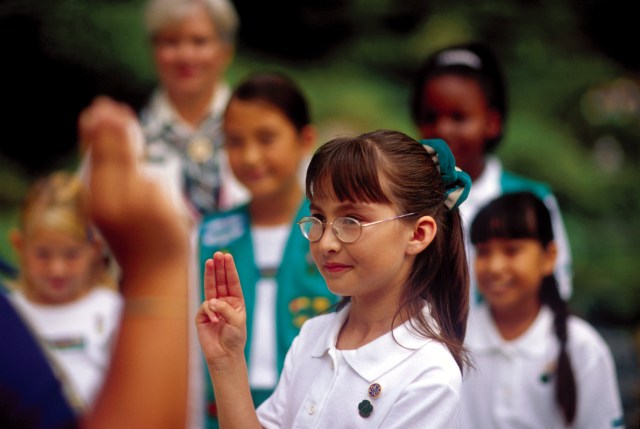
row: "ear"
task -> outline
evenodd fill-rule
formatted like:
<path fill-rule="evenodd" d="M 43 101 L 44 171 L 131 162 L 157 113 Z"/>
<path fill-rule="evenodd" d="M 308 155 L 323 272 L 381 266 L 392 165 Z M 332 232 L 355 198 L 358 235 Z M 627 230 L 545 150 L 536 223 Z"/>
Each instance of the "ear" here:
<path fill-rule="evenodd" d="M 497 110 L 491 109 L 488 114 L 487 118 L 486 131 L 486 138 L 492 139 L 498 137 L 502 132 L 503 125 L 502 116 Z"/>
<path fill-rule="evenodd" d="M 313 149 L 315 145 L 317 138 L 317 131 L 314 126 L 309 124 L 304 126 L 300 131 L 301 142 L 303 146 L 304 153 L 310 153 Z"/>
<path fill-rule="evenodd" d="M 224 75 L 224 72 L 229 66 L 234 58 L 235 50 L 233 45 L 229 43 L 223 43 L 220 48 L 222 51 L 220 55 L 222 66 L 221 70 Z"/>
<path fill-rule="evenodd" d="M 551 241 L 544 250 L 543 260 L 543 264 L 542 268 L 545 275 L 551 275 L 554 271 L 557 258 L 557 252 L 558 254 L 557 247 L 555 241 Z"/>
<path fill-rule="evenodd" d="M 14 250 L 17 254 L 22 255 L 24 243 L 23 235 L 20 230 L 13 228 L 9 233 L 9 240 Z"/>
<path fill-rule="evenodd" d="M 435 237 L 437 232 L 437 225 L 433 217 L 429 216 L 423 216 L 415 222 L 412 235 L 407 246 L 407 254 L 416 255 L 428 247 Z"/>

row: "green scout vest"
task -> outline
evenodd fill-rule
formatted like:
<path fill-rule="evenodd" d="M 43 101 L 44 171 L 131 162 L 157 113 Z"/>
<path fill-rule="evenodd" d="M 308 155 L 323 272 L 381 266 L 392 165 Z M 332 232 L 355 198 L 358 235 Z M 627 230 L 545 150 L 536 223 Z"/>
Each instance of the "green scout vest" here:
<path fill-rule="evenodd" d="M 294 221 L 285 246 L 280 268 L 274 273 L 261 273 L 255 264 L 251 230 L 251 220 L 247 204 L 226 212 L 213 214 L 204 218 L 199 233 L 200 269 L 203 273 L 205 261 L 217 251 L 233 254 L 236 263 L 246 304 L 248 335 L 245 356 L 248 362 L 251 344 L 256 284 L 261 277 L 275 277 L 277 283 L 276 302 L 276 351 L 279 374 L 282 370 L 285 356 L 293 340 L 306 320 L 316 315 L 326 312 L 339 299 L 327 289 L 326 284 L 311 257 L 308 240 L 300 233 L 298 226 Z M 207 428 L 218 428 L 212 385 L 205 370 L 207 391 Z M 256 407 L 270 395 L 271 391 L 252 391 Z M 309 202 L 305 198 L 294 220 L 309 215 Z"/>

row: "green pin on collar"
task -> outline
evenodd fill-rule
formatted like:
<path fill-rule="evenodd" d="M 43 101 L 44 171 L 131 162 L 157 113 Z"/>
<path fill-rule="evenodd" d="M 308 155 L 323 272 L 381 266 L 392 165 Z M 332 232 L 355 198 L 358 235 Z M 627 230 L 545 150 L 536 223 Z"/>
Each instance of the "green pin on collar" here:
<path fill-rule="evenodd" d="M 364 418 L 368 418 L 371 414 L 373 410 L 373 407 L 369 400 L 362 400 L 358 405 L 359 415 Z"/>

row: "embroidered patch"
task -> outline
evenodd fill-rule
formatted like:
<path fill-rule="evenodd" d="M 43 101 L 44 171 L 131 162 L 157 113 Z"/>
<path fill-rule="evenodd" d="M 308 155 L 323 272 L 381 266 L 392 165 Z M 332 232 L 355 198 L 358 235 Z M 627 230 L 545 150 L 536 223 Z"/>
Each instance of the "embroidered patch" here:
<path fill-rule="evenodd" d="M 300 328 L 308 319 L 323 313 L 332 305 L 328 298 L 320 296 L 314 297 L 302 296 L 294 299 L 289 302 L 289 309 L 291 316 L 292 323 L 296 328 Z"/>
<path fill-rule="evenodd" d="M 46 339 L 46 344 L 50 347 L 57 350 L 80 350 L 85 349 L 86 345 L 84 339 L 81 337 L 66 337 L 68 338 L 50 339 Z"/>
<path fill-rule="evenodd" d="M 624 420 L 623 416 L 620 416 L 612 421 L 611 424 L 612 427 L 623 427 L 624 425 Z"/>
<path fill-rule="evenodd" d="M 201 233 L 201 241 L 204 246 L 217 247 L 223 247 L 236 240 L 245 233 L 244 215 L 240 214 L 236 214 L 226 217 L 213 219 L 207 222 L 202 226 Z"/>

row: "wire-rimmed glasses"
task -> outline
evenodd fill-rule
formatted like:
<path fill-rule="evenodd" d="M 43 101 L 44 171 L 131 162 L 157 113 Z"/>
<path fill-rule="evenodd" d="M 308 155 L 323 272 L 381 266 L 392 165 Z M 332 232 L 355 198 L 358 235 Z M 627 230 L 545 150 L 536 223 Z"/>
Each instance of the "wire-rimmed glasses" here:
<path fill-rule="evenodd" d="M 305 216 L 297 222 L 304 237 L 311 242 L 318 242 L 322 237 L 327 226 L 330 225 L 335 235 L 342 243 L 349 244 L 353 243 L 359 239 L 362 233 L 362 228 L 373 225 L 417 214 L 418 213 L 408 213 L 394 217 L 373 222 L 363 223 L 351 217 L 339 217 L 330 222 L 323 221 L 314 216 Z"/>

